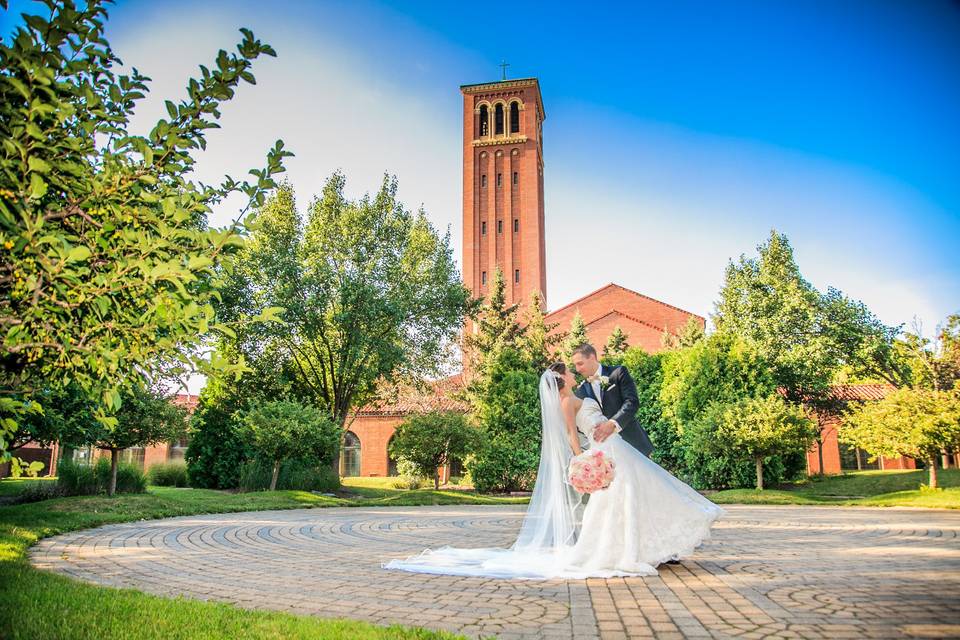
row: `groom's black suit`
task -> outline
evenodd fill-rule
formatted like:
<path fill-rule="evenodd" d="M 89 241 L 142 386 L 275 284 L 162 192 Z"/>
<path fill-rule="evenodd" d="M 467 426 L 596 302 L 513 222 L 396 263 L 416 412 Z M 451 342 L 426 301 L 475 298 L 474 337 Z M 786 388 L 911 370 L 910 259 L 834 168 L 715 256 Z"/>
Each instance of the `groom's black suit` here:
<path fill-rule="evenodd" d="M 615 420 L 621 427 L 620 435 L 628 443 L 645 455 L 649 457 L 653 450 L 653 446 L 646 432 L 636 418 L 639 402 L 636 386 L 627 368 L 623 366 L 612 368 L 601 364 L 598 374 L 607 377 L 609 381 L 608 385 L 601 389 L 602 398 L 596 398 L 591 383 L 586 380 L 576 388 L 575 395 L 581 398 L 591 397 L 599 402 L 603 413 L 607 418 Z"/>

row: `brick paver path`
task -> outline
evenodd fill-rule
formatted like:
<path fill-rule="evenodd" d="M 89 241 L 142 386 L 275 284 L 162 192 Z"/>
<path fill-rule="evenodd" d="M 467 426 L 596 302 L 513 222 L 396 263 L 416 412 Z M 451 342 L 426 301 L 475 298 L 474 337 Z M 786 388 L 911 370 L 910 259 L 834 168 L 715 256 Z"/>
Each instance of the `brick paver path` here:
<path fill-rule="evenodd" d="M 506 638 L 726 638 L 823 638 L 960 637 L 960 512 L 896 509 L 734 506 L 714 528 L 714 538 L 683 564 L 662 566 L 659 577 L 576 581 L 514 581 L 415 574 L 380 569 L 380 562 L 436 546 L 506 546 L 515 538 L 525 506 L 448 506 L 444 507 L 314 509 L 193 516 L 106 526 L 45 539 L 30 551 L 34 565 L 102 585 L 134 587 L 150 593 L 226 601 L 245 607 L 418 626 Z"/>

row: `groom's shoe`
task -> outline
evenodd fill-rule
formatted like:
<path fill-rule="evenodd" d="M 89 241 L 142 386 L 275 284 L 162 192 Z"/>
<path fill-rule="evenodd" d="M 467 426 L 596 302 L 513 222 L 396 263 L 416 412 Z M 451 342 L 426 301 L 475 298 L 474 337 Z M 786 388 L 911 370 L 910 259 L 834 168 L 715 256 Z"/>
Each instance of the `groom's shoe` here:
<path fill-rule="evenodd" d="M 670 560 L 666 561 L 666 564 L 681 564 L 681 561 L 679 560 Z"/>

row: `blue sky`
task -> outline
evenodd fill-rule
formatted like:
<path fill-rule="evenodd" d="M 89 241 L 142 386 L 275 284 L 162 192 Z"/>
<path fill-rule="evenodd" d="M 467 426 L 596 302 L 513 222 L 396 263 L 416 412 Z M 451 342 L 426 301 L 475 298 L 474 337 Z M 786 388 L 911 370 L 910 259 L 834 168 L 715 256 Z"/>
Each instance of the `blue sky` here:
<path fill-rule="evenodd" d="M 544 137 L 549 307 L 556 308 L 611 281 L 704 315 L 711 313 L 727 260 L 753 251 L 773 227 L 789 235 L 803 273 L 821 290 L 831 285 L 864 302 L 889 324 L 909 323 L 917 316 L 927 330 L 960 307 L 960 3 L 949 1 L 567 3 L 335 2 L 120 1 L 112 10 L 107 33 L 120 57 L 153 78 L 153 96 L 137 120 L 144 127 L 163 114 L 162 98 L 180 98 L 186 78 L 222 48 L 232 48 L 243 25 L 277 48 L 279 58 L 256 63 L 257 87 L 244 87 L 224 112 L 224 129 L 213 133 L 198 172 L 205 180 L 255 167 L 278 136 L 298 155 L 287 164 L 302 206 L 334 169 L 343 169 L 353 194 L 375 189 L 384 171 L 399 175 L 402 198 L 413 208 L 422 204 L 440 229 L 450 227 L 460 257 L 461 100 L 458 85 L 498 79 L 501 58 L 509 62 L 508 76 L 540 78 L 547 116 Z M 8 34 L 13 15 L 29 3 L 14 3 L 1 31 Z M 230 201 L 215 220 L 226 224 L 237 204 Z M 578 254 L 591 256 L 586 264 L 571 259 Z"/>

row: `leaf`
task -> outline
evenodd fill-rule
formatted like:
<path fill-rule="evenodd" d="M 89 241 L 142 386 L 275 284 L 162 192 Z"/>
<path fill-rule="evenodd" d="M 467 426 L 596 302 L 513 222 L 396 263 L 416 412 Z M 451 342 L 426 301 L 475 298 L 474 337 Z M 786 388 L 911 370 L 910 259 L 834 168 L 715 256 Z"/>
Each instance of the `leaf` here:
<path fill-rule="evenodd" d="M 28 165 L 30 170 L 41 173 L 48 173 L 50 170 L 50 166 L 47 162 L 40 158 L 32 156 L 28 160 Z"/>
<path fill-rule="evenodd" d="M 31 198 L 38 199 L 42 198 L 47 193 L 47 184 L 43 179 L 39 173 L 31 173 Z"/>
<path fill-rule="evenodd" d="M 70 250 L 67 256 L 66 260 L 68 263 L 82 261 L 87 259 L 91 256 L 91 251 L 87 246 L 79 245 Z"/>

